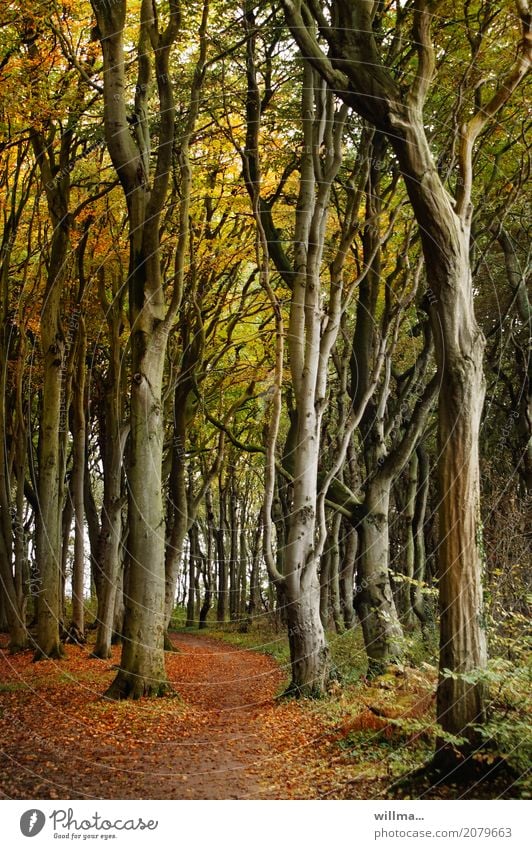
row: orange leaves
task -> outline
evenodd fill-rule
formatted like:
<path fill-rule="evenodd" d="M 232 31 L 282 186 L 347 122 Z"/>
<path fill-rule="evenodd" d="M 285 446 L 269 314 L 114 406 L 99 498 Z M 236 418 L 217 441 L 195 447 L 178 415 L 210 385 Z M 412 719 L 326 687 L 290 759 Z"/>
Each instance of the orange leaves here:
<path fill-rule="evenodd" d="M 326 711 L 312 702 L 280 701 L 274 697 L 285 687 L 284 672 L 270 656 L 239 649 L 188 633 L 174 638 L 180 652 L 166 654 L 167 674 L 179 697 L 114 703 L 100 698 L 115 673 L 111 666 L 120 662 L 120 650 L 115 647 L 109 662 L 90 658 L 91 646 L 66 646 L 65 661 L 32 663 L 30 652 L 11 658 L 6 651 L 0 652 L 0 733 L 3 751 L 1 792 L 16 798 L 179 798 L 202 799 L 254 798 L 307 799 L 341 794 L 346 783 L 357 779 L 357 792 L 371 797 L 375 793 L 374 778 L 366 776 L 359 762 L 340 749 L 338 742 L 358 729 L 380 731 L 389 720 L 374 715 L 364 704 L 355 716 L 335 726 Z M 381 701 L 388 696 L 380 691 Z"/>

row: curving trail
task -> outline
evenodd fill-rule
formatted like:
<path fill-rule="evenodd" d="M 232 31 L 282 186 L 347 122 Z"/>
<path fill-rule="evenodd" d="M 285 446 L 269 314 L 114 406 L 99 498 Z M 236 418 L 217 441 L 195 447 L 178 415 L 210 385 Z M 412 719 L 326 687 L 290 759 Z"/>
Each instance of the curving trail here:
<path fill-rule="evenodd" d="M 117 703 L 103 701 L 99 696 L 115 675 L 111 665 L 119 660 L 118 647 L 109 663 L 90 659 L 88 647 L 67 646 L 67 658 L 60 663 L 49 661 L 33 664 L 29 653 L 12 658 L 4 651 L 0 653 L 0 794 L 5 798 L 271 799 L 314 798 L 337 780 L 334 775 L 338 749 L 330 742 L 329 731 L 309 704 L 274 701 L 284 682 L 283 672 L 272 657 L 235 648 L 208 638 L 184 634 L 173 637 L 180 652 L 167 654 L 167 672 L 180 697 Z"/>

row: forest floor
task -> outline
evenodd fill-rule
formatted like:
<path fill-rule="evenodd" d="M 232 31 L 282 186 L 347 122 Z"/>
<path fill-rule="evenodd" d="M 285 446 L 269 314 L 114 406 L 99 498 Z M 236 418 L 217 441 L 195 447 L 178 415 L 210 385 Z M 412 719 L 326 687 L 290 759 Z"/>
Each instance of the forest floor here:
<path fill-rule="evenodd" d="M 202 636 L 176 633 L 172 638 L 178 651 L 166 654 L 168 676 L 176 692 L 176 697 L 115 703 L 100 697 L 116 673 L 121 650 L 116 646 L 108 663 L 90 658 L 90 646 L 67 645 L 65 660 L 33 663 L 31 652 L 10 656 L 4 647 L 0 652 L 0 796 L 4 798 L 53 799 L 315 799 L 326 798 L 375 799 L 391 797 L 390 786 L 399 775 L 413 771 L 430 755 L 430 715 L 433 710 L 434 674 L 428 667 L 424 672 L 407 668 L 351 692 L 340 687 L 324 702 L 280 700 L 276 697 L 286 682 L 285 670 L 273 657 Z M 427 780 L 398 794 L 404 798 L 511 798 L 521 794 L 509 785 L 493 780 L 464 786 L 452 784 L 435 787 Z"/>

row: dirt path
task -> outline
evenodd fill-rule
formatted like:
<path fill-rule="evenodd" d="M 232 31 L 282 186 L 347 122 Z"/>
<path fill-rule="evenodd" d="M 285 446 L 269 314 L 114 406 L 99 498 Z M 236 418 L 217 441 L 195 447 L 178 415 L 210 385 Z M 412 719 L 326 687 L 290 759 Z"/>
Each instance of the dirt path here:
<path fill-rule="evenodd" d="M 174 639 L 180 652 L 167 654 L 167 672 L 180 698 L 109 703 L 99 697 L 115 674 L 111 665 L 119 660 L 118 648 L 109 664 L 89 658 L 87 648 L 68 647 L 66 661 L 32 663 L 30 653 L 12 658 L 4 651 L 0 656 L 0 734 L 2 753 L 0 757 L 0 792 L 4 798 L 142 798 L 205 799 L 316 798 L 321 776 L 331 778 L 331 747 L 326 732 L 308 707 L 273 700 L 283 683 L 283 672 L 272 658 L 255 652 L 243 651 L 201 636 L 179 635 Z"/>
<path fill-rule="evenodd" d="M 270 752 L 264 733 L 265 716 L 275 709 L 274 698 L 282 682 L 282 674 L 277 663 L 267 656 L 239 650 L 215 641 L 190 635 L 180 635 L 175 641 L 181 652 L 168 662 L 169 674 L 176 690 L 194 714 L 190 728 L 184 728 L 181 740 L 170 740 L 164 756 L 180 770 L 181 785 L 174 789 L 174 798 L 223 799 L 262 798 L 269 795 L 267 784 L 260 777 L 260 764 L 268 760 Z M 157 749 L 143 755 L 144 770 L 149 758 L 157 769 L 160 753 Z"/>

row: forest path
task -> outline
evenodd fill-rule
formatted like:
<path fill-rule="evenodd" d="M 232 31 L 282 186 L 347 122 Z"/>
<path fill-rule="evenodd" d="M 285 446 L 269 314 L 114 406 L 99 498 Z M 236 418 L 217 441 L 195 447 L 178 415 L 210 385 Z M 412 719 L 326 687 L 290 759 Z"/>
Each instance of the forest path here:
<path fill-rule="evenodd" d="M 258 652 L 242 650 L 201 635 L 173 634 L 178 652 L 166 654 L 167 674 L 179 697 L 116 703 L 103 700 L 101 695 L 116 673 L 111 664 L 119 662 L 120 650 L 114 647 L 111 662 L 91 660 L 88 647 L 67 646 L 67 656 L 59 663 L 50 660 L 34 664 L 29 652 L 11 658 L 6 651 L 0 652 L 0 793 L 4 798 L 261 799 L 317 798 L 346 775 L 339 763 L 339 751 L 331 738 L 331 729 L 309 703 L 275 700 L 286 679 L 283 671 L 274 659 Z"/>
<path fill-rule="evenodd" d="M 185 731 L 185 739 L 177 742 L 173 760 L 182 772 L 181 798 L 203 799 L 222 799 L 271 798 L 271 792 L 260 773 L 271 753 L 263 730 L 266 718 L 275 708 L 274 698 L 283 680 L 282 670 L 273 659 L 265 655 L 235 648 L 212 639 L 191 634 L 179 634 L 172 638 L 180 653 L 166 658 L 169 677 L 176 691 L 188 707 L 193 707 L 198 724 L 193 722 L 189 734 Z M 166 755 L 173 759 L 169 749 Z"/>

